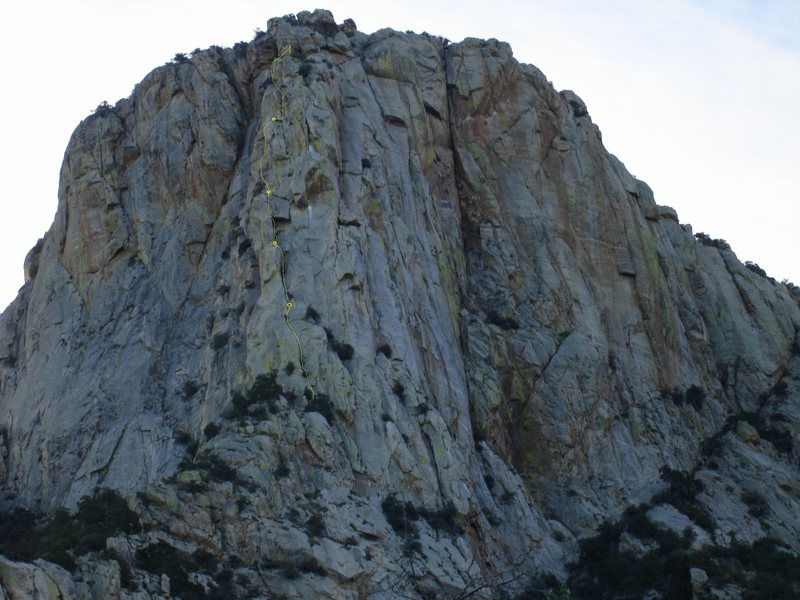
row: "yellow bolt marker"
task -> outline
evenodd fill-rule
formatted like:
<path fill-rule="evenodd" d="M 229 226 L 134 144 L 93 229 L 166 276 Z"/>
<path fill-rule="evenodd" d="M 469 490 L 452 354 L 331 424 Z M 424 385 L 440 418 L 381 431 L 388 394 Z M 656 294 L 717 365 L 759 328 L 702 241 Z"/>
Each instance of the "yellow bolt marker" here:
<path fill-rule="evenodd" d="M 276 224 L 271 209 L 271 199 L 272 191 L 264 174 L 264 165 L 268 150 L 267 130 L 272 124 L 283 121 L 283 117 L 285 113 L 285 92 L 276 80 L 276 67 L 287 55 L 291 54 L 291 45 L 286 45 L 279 53 L 270 66 L 270 73 L 271 81 L 280 94 L 280 113 L 276 116 L 272 116 L 270 120 L 265 123 L 262 129 L 263 141 L 263 150 L 259 166 L 259 176 L 264 185 L 267 201 L 267 209 L 272 227 L 272 244 L 280 252 L 280 274 L 285 300 L 283 315 L 284 320 L 296 341 L 298 350 L 300 366 L 305 376 L 307 386 L 314 398 L 316 394 L 305 366 L 301 341 L 289 319 L 289 311 L 293 306 L 286 283 L 285 272 L 285 255 L 277 236 Z"/>

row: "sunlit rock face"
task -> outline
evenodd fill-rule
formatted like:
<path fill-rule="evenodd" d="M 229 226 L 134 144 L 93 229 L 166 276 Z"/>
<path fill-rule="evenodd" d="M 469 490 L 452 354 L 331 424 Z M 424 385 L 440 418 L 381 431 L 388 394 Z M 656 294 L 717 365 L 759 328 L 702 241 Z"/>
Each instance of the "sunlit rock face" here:
<path fill-rule="evenodd" d="M 410 594 L 464 590 L 473 582 L 518 569 L 562 574 L 576 554 L 576 540 L 663 489 L 661 467 L 695 472 L 720 529 L 704 533 L 717 544 L 732 532 L 747 542 L 769 534 L 800 550 L 800 500 L 797 450 L 781 451 L 757 432 L 747 437 L 728 418 L 754 411 L 773 436 L 797 440 L 800 311 L 790 289 L 746 268 L 724 244 L 703 243 L 606 149 L 583 101 L 571 91 L 557 92 L 537 68 L 517 63 L 506 43 L 471 39 L 455 44 L 434 36 L 383 30 L 368 36 L 317 11 L 269 21 L 268 31 L 229 50 L 213 47 L 156 69 L 113 107 L 103 107 L 78 126 L 65 153 L 55 223 L 26 260 L 26 285 L 0 319 L 0 480 L 7 504 L 53 511 L 103 487 L 140 493 L 134 504 L 144 521 L 185 547 L 238 558 L 249 568 L 305 556 L 321 567 L 292 579 L 274 571 L 263 585 L 273 593 L 318 598 L 357 598 L 392 587 L 419 555 Z M 261 376 L 275 373 L 272 397 L 242 410 L 231 400 Z M 752 488 L 768 498 L 768 516 L 755 520 L 739 497 Z M 705 440 L 721 457 L 710 468 Z"/>

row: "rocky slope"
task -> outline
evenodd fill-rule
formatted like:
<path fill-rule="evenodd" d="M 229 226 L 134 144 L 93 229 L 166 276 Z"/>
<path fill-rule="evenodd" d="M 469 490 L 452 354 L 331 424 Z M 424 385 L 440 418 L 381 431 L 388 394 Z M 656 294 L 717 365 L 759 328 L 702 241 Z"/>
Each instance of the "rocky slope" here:
<path fill-rule="evenodd" d="M 650 501 L 649 521 L 679 531 L 696 526 L 695 542 L 721 548 L 770 536 L 800 553 L 800 466 L 798 460 L 800 353 L 798 291 L 745 266 L 722 241 L 698 238 L 605 148 L 583 102 L 572 91 L 557 92 L 537 68 L 516 62 L 507 43 L 470 39 L 455 44 L 433 36 L 382 30 L 369 36 L 319 10 L 269 21 L 268 31 L 231 49 L 209 48 L 154 70 L 124 99 L 80 123 L 64 155 L 55 223 L 26 259 L 26 285 L 0 319 L 0 474 L 5 508 L 20 506 L 51 513 L 105 487 L 127 494 L 145 529 L 109 540 L 115 559 L 86 558 L 69 573 L 47 563 L 0 562 L 0 581 L 11 590 L 9 563 L 96 597 L 154 597 L 168 592 L 171 579 L 142 569 L 141 550 L 165 541 L 174 552 L 201 553 L 236 571 L 236 596 L 346 598 L 473 594 L 474 598 L 519 589 L 537 574 L 566 578 L 566 564 L 578 557 L 578 542 L 631 506 Z M 701 484 L 689 503 L 711 513 L 705 529 L 670 502 L 661 468 L 672 469 Z M 219 571 L 185 566 L 195 584 L 220 590 Z M 284 93 L 284 109 L 269 68 L 286 45 L 292 51 L 273 68 Z M 133 583 L 120 586 L 120 565 L 133 568 Z"/>

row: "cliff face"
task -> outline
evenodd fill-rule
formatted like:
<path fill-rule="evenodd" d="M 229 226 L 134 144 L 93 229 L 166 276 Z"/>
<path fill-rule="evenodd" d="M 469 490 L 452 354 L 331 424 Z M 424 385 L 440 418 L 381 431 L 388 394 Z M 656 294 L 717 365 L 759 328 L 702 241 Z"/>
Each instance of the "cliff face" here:
<path fill-rule="evenodd" d="M 661 467 L 689 472 L 706 486 L 701 497 L 719 526 L 707 534 L 718 544 L 773 535 L 800 552 L 800 490 L 797 454 L 800 309 L 790 289 L 746 268 L 724 244 L 703 243 L 605 148 L 584 104 L 573 92 L 557 92 L 535 67 L 516 63 L 505 43 L 470 39 L 455 44 L 430 36 L 384 30 L 367 36 L 321 11 L 270 21 L 269 32 L 232 49 L 213 48 L 152 71 L 129 97 L 81 122 L 65 151 L 55 223 L 26 261 L 26 285 L 0 320 L 0 478 L 7 503 L 52 510 L 105 487 L 140 493 L 134 504 L 142 519 L 176 543 L 237 557 L 247 565 L 301 555 L 319 560 L 325 575 L 269 580 L 269 590 L 318 597 L 357 597 L 393 582 L 408 551 L 408 529 L 391 516 L 393 506 L 412 520 L 422 562 L 414 589 L 463 589 L 467 582 L 519 566 L 562 576 L 580 538 L 663 489 Z M 268 402 L 243 409 L 232 400 L 271 372 L 276 379 Z M 756 520 L 739 497 L 752 489 L 766 497 L 769 513 Z M 272 68 L 286 104 L 271 79 L 270 67 L 287 44 L 293 50 Z"/>

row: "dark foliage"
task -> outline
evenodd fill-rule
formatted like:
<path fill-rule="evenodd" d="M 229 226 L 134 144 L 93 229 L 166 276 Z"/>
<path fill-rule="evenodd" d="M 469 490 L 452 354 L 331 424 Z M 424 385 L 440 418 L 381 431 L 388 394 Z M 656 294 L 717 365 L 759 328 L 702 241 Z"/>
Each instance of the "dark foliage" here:
<path fill-rule="evenodd" d="M 678 388 L 673 389 L 669 390 L 666 389 L 661 391 L 660 395 L 662 400 L 672 400 L 679 407 L 684 401 L 684 395 L 682 391 Z"/>
<path fill-rule="evenodd" d="M 246 238 L 239 244 L 238 248 L 238 252 L 239 256 L 242 256 L 246 251 L 252 247 L 252 241 Z"/>
<path fill-rule="evenodd" d="M 714 587 L 720 587 L 727 584 L 734 584 L 743 590 L 743 598 L 751 600 L 762 599 L 784 599 L 797 598 L 800 593 L 800 559 L 781 548 L 778 542 L 770 538 L 762 538 L 751 545 L 737 543 L 728 548 L 712 546 L 695 553 L 692 557 L 692 562 L 705 570 L 710 578 L 709 584 Z"/>
<path fill-rule="evenodd" d="M 326 337 L 329 343 L 329 347 L 334 351 L 341 360 L 348 360 L 352 358 L 354 354 L 354 349 L 350 344 L 339 342 L 328 328 L 325 328 Z"/>
<path fill-rule="evenodd" d="M 102 101 L 95 109 L 93 112 L 93 115 L 102 116 L 107 116 L 113 112 L 113 107 L 106 101 Z"/>
<path fill-rule="evenodd" d="M 310 536 L 321 537 L 326 534 L 326 528 L 324 519 L 319 512 L 314 512 L 305 523 L 305 529 Z"/>
<path fill-rule="evenodd" d="M 504 330 L 514 330 L 519 329 L 519 324 L 513 318 L 503 317 L 491 309 L 487 314 L 486 322 L 497 326 Z"/>
<path fill-rule="evenodd" d="M 405 404 L 406 398 L 405 392 L 405 388 L 402 383 L 397 380 L 395 380 L 392 385 L 392 389 L 393 393 L 397 396 L 401 403 Z"/>
<path fill-rule="evenodd" d="M 685 473 L 665 467 L 660 470 L 661 479 L 668 484 L 672 495 L 676 495 L 688 500 L 694 500 L 697 494 L 703 491 L 704 487 L 702 483 L 694 478 L 693 474 L 689 473 Z"/>
<path fill-rule="evenodd" d="M 306 556 L 293 559 L 264 559 L 262 565 L 265 569 L 282 571 L 284 577 L 291 580 L 298 579 L 301 573 L 306 573 L 322 575 L 326 574 L 321 564 L 313 556 Z"/>
<path fill-rule="evenodd" d="M 793 439 L 791 433 L 787 430 L 779 430 L 773 427 L 768 426 L 756 413 L 750 412 L 742 412 L 730 418 L 726 424 L 726 431 L 730 430 L 735 424 L 736 420 L 742 420 L 747 422 L 757 430 L 761 438 L 773 444 L 776 450 L 783 453 L 791 453 L 793 446 Z"/>
<path fill-rule="evenodd" d="M 693 473 L 684 473 L 664 467 L 661 471 L 661 477 L 669 486 L 668 490 L 655 495 L 652 500 L 653 504 L 668 503 L 688 517 L 695 523 L 710 533 L 714 531 L 716 525 L 707 508 L 695 500 L 697 494 L 704 489 L 703 483 L 695 479 Z"/>
<path fill-rule="evenodd" d="M 232 407 L 229 415 L 225 416 L 238 417 L 242 418 L 247 415 L 249 403 L 245 395 L 240 392 L 236 391 L 232 394 Z"/>
<path fill-rule="evenodd" d="M 392 352 L 391 347 L 387 344 L 381 344 L 377 349 L 377 353 L 381 353 L 385 356 L 390 359 L 392 356 Z"/>
<path fill-rule="evenodd" d="M 126 559 L 120 555 L 117 551 L 105 549 L 104 554 L 105 558 L 116 561 L 118 563 L 120 571 L 120 584 L 126 589 L 131 590 L 135 590 L 138 586 L 135 581 L 131 568 Z"/>
<path fill-rule="evenodd" d="M 195 382 L 186 380 L 182 387 L 182 391 L 185 399 L 188 399 L 195 395 L 199 390 L 199 386 Z"/>
<path fill-rule="evenodd" d="M 333 423 L 334 419 L 334 412 L 333 405 L 329 397 L 325 394 L 319 393 L 315 395 L 310 393 L 311 399 L 308 399 L 305 409 L 306 412 L 317 412 L 324 416 L 329 423 Z"/>
<path fill-rule="evenodd" d="M 214 351 L 219 350 L 224 347 L 227 343 L 230 337 L 228 333 L 223 333 L 214 334 L 212 339 L 211 346 Z"/>
<path fill-rule="evenodd" d="M 56 563 L 70 570 L 75 569 L 75 559 L 84 554 L 105 549 L 106 538 L 121 533 L 131 534 L 140 531 L 141 526 L 136 514 L 128 508 L 127 502 L 113 490 L 104 489 L 93 497 L 86 496 L 81 500 L 75 513 L 71 514 L 61 508 L 49 520 L 23 509 L 18 509 L 10 513 L 0 513 L 0 553 L 16 560 L 31 561 L 40 558 Z"/>
<path fill-rule="evenodd" d="M 311 71 L 312 66 L 310 62 L 306 59 L 302 59 L 301 63 L 298 70 L 298 74 L 306 81 Z"/>
<path fill-rule="evenodd" d="M 191 466 L 195 469 L 205 471 L 209 480 L 224 482 L 227 481 L 236 481 L 237 477 L 237 473 L 235 469 L 230 466 L 217 456 L 203 450 Z"/>
<path fill-rule="evenodd" d="M 306 310 L 305 317 L 303 317 L 307 320 L 313 321 L 314 323 L 318 324 L 320 319 L 320 315 L 313 307 L 309 306 Z"/>
<path fill-rule="evenodd" d="M 678 406 L 688 402 L 696 411 L 700 411 L 706 396 L 705 391 L 700 387 L 694 384 L 685 390 L 679 388 L 675 388 L 670 390 L 661 390 L 661 398 L 665 400 L 670 400 Z"/>
<path fill-rule="evenodd" d="M 277 373 L 274 371 L 267 375 L 261 374 L 256 377 L 254 383 L 248 391 L 246 397 L 249 404 L 263 403 L 267 405 L 272 413 L 276 412 L 277 408 L 277 402 L 283 391 L 282 387 L 276 382 Z"/>
<path fill-rule="evenodd" d="M 741 499 L 748 507 L 748 511 L 754 518 L 763 518 L 768 512 L 768 506 L 766 500 L 757 491 L 749 491 L 742 494 Z"/>
<path fill-rule="evenodd" d="M 186 62 L 189 60 L 186 54 L 184 53 L 176 53 L 173 58 L 173 62 L 177 63 L 181 63 Z"/>
<path fill-rule="evenodd" d="M 434 530 L 456 535 L 461 533 L 462 529 L 458 519 L 458 514 L 453 504 L 449 503 L 439 510 L 433 511 L 423 508 L 415 507 L 410 501 L 403 502 L 397 499 L 395 495 L 391 495 L 384 499 L 381 506 L 388 522 L 397 533 L 404 537 L 410 536 L 415 537 L 417 533 L 415 522 L 423 518 Z"/>
<path fill-rule="evenodd" d="M 472 431 L 474 443 L 476 450 L 481 450 L 481 443 L 486 441 L 486 436 L 484 431 L 479 428 L 474 424 L 473 425 Z"/>
<path fill-rule="evenodd" d="M 772 443 L 777 451 L 788 454 L 791 453 L 793 446 L 793 438 L 791 434 L 788 430 L 778 430 L 774 428 L 764 428 L 763 430 L 759 430 L 759 433 L 763 439 Z"/>
<path fill-rule="evenodd" d="M 285 372 L 289 377 L 293 374 L 296 369 L 296 367 L 294 363 L 290 361 L 291 362 L 288 362 L 285 368 Z"/>
<path fill-rule="evenodd" d="M 162 541 L 140 548 L 136 553 L 136 557 L 139 567 L 148 572 L 155 574 L 165 574 L 169 577 L 171 595 L 184 599 L 206 598 L 204 588 L 189 580 L 189 574 L 200 570 L 199 565 L 187 554 Z"/>
<path fill-rule="evenodd" d="M 745 261 L 745 267 L 752 272 L 758 275 L 775 283 L 775 280 L 768 275 L 765 270 L 758 265 L 758 264 L 751 261 Z"/>
<path fill-rule="evenodd" d="M 705 233 L 700 232 L 695 234 L 695 238 L 701 243 L 706 246 L 710 246 L 722 250 L 730 250 L 730 245 L 723 239 L 713 239 Z"/>
<path fill-rule="evenodd" d="M 772 392 L 780 398 L 785 398 L 787 394 L 788 384 L 784 381 L 779 381 L 773 388 Z"/>
<path fill-rule="evenodd" d="M 581 558 L 567 586 L 580 598 L 608 599 L 621 597 L 640 598 L 650 589 L 656 588 L 667 600 L 682 600 L 690 597 L 688 547 L 687 541 L 673 533 L 652 527 L 660 546 L 659 550 L 638 558 L 619 552 L 619 538 L 622 532 L 627 530 L 629 521 L 636 519 L 638 529 L 643 528 L 645 506 L 627 514 L 618 524 L 607 523 L 601 527 L 598 536 L 581 541 Z"/>
<path fill-rule="evenodd" d="M 700 411 L 706 395 L 703 389 L 696 385 L 692 385 L 685 391 L 685 399 L 695 410 Z"/>
<path fill-rule="evenodd" d="M 528 582 L 524 589 L 513 597 L 512 600 L 552 600 L 556 598 L 563 597 L 558 595 L 561 591 L 565 593 L 565 598 L 574 598 L 567 591 L 562 588 L 557 579 L 550 574 L 543 574 L 535 577 Z"/>
<path fill-rule="evenodd" d="M 270 374 L 259 374 L 250 388 L 243 394 L 237 391 L 232 394 L 232 405 L 225 417 L 243 419 L 251 413 L 258 418 L 264 418 L 268 416 L 264 408 L 253 410 L 253 405 L 261 405 L 274 414 L 278 408 L 278 400 L 284 389 L 276 381 L 277 373 L 273 370 Z"/>
<path fill-rule="evenodd" d="M 216 436 L 221 430 L 221 426 L 217 423 L 212 422 L 208 423 L 204 429 L 204 433 L 207 439 L 210 439 Z"/>
<path fill-rule="evenodd" d="M 185 431 L 180 430 L 175 432 L 175 436 L 178 443 L 185 445 L 189 454 L 193 455 L 197 452 L 199 445 L 198 441 L 193 438 L 189 433 Z"/>
<path fill-rule="evenodd" d="M 579 562 L 571 567 L 572 572 L 567 585 L 575 598 L 640 598 L 649 590 L 657 590 L 665 600 L 677 600 L 692 597 L 689 587 L 689 568 L 700 567 L 709 575 L 709 587 L 721 587 L 732 582 L 744 591 L 743 597 L 749 599 L 796 598 L 800 589 L 800 559 L 782 550 L 773 539 L 762 539 L 751 545 L 735 544 L 729 548 L 708 546 L 696 551 L 691 550 L 691 536 L 679 536 L 672 532 L 659 529 L 644 516 L 650 505 L 641 505 L 628 509 L 618 523 L 602 525 L 598 535 L 581 541 L 581 556 Z M 624 531 L 644 541 L 657 544 L 659 548 L 643 556 L 632 556 L 619 551 L 619 538 Z"/>
<path fill-rule="evenodd" d="M 245 56 L 247 52 L 248 43 L 241 41 L 236 43 L 233 47 L 236 57 L 241 58 Z"/>

